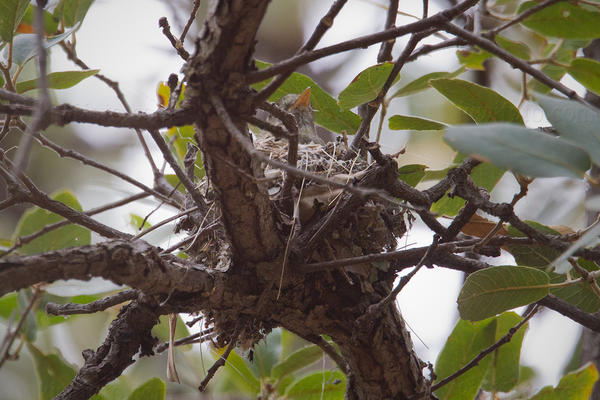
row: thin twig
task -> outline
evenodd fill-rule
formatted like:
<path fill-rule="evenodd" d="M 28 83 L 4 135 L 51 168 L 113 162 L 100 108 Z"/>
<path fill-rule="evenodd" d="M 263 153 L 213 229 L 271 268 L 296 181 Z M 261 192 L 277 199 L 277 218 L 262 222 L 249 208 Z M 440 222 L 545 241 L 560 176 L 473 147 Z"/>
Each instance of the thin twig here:
<path fill-rule="evenodd" d="M 206 209 L 206 202 L 203 195 L 199 192 L 192 181 L 178 164 L 165 141 L 158 130 L 150 129 L 149 131 L 151 135 L 164 157 L 188 192 L 192 197 L 197 206 L 204 210 Z"/>
<path fill-rule="evenodd" d="M 170 222 L 180 218 L 193 212 L 197 211 L 201 208 L 196 206 L 189 209 L 172 216 L 161 221 L 151 226 L 130 239 L 131 240 L 137 240 L 143 236 L 149 233 Z"/>
<path fill-rule="evenodd" d="M 161 17 L 159 20 L 159 27 L 162 28 L 162 32 L 167 38 L 180 57 L 186 62 L 190 58 L 190 54 L 184 49 L 182 42 L 178 39 L 174 37 L 170 30 L 170 26 L 166 17 Z"/>
<path fill-rule="evenodd" d="M 199 343 L 202 343 L 211 339 L 214 335 L 214 328 L 210 328 L 205 330 L 174 341 L 173 345 L 176 347 L 181 346 Z M 169 343 L 165 342 L 158 345 L 155 350 L 158 354 L 168 349 Z"/>
<path fill-rule="evenodd" d="M 65 148 L 53 142 L 41 134 L 36 134 L 35 136 L 43 146 L 48 147 L 57 152 L 60 157 L 65 157 L 74 159 L 79 161 L 86 165 L 90 166 L 108 173 L 117 177 L 133 185 L 167 203 L 179 209 L 179 205 L 159 192 L 134 179 L 130 176 L 89 158 L 74 150 Z"/>
<path fill-rule="evenodd" d="M 381 43 L 380 49 L 377 58 L 377 62 L 381 63 L 392 60 L 392 50 L 395 43 L 395 40 L 392 39 Z M 389 0 L 389 4 L 386 17 L 385 25 L 385 29 L 389 29 L 395 26 L 395 23 L 399 4 L 399 0 Z"/>
<path fill-rule="evenodd" d="M 47 303 L 45 309 L 46 313 L 54 315 L 64 315 L 87 314 L 95 313 L 125 302 L 134 299 L 138 296 L 138 290 L 132 289 L 128 289 L 120 292 L 86 304 L 65 303 L 65 304 Z"/>
<path fill-rule="evenodd" d="M 194 3 L 187 22 L 183 30 L 179 39 L 180 43 L 183 45 L 184 42 L 188 32 L 191 26 L 194 21 L 201 2 L 201 0 L 194 0 Z"/>
<path fill-rule="evenodd" d="M 208 371 L 206 376 L 200 384 L 198 388 L 200 392 L 204 391 L 207 385 L 219 368 L 224 365 L 229 355 L 235 346 L 241 328 L 239 324 L 238 324 L 230 340 L 224 353 L 219 358 L 211 367 Z"/>
<path fill-rule="evenodd" d="M 480 0 L 466 0 L 456 6 L 443 11 L 425 19 L 412 23 L 382 31 L 377 33 L 356 38 L 330 46 L 300 54 L 261 70 L 248 73 L 245 80 L 249 84 L 259 82 L 273 76 L 296 68 L 321 58 L 347 51 L 360 48 L 365 48 L 371 45 L 412 33 L 418 33 L 429 29 L 434 26 L 438 25 L 453 19 L 477 3 Z"/>

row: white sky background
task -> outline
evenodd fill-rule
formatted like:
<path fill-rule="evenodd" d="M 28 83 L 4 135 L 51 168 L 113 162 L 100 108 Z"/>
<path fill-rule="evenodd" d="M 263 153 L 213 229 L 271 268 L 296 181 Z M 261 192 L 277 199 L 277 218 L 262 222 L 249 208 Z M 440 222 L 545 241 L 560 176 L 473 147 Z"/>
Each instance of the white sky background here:
<path fill-rule="evenodd" d="M 140 111 L 151 112 L 156 109 L 156 85 L 170 74 L 179 72 L 182 62 L 172 49 L 158 27 L 158 19 L 171 14 L 161 1 L 145 0 L 132 0 L 124 1 L 98 0 L 94 4 L 77 35 L 78 55 L 92 68 L 99 68 L 107 77 L 118 81 L 134 112 Z M 418 352 L 424 360 L 434 362 L 457 318 L 456 299 L 462 277 L 460 273 L 440 268 L 421 270 L 398 296 L 398 302 L 407 322 L 428 348 L 413 334 L 413 339 Z M 536 368 L 540 374 L 539 385 L 556 384 L 571 352 L 579 330 L 577 325 L 550 310 L 533 320 L 523 346 L 523 363 Z M 142 156 L 133 131 L 97 127 L 93 125 L 77 125 L 77 132 L 85 140 L 96 145 L 120 143 L 127 147 L 125 159 L 119 162 L 118 168 L 151 185 L 152 179 L 146 161 Z M 349 2 L 336 20 L 333 29 L 322 39 L 321 47 L 374 31 L 373 21 L 378 21 L 377 30 L 383 24 L 385 11 L 369 3 L 355 0 Z M 90 109 L 123 111 L 111 89 L 97 79 L 89 78 L 72 89 L 56 92 L 59 101 Z M 111 199 L 123 196 L 123 192 L 133 193 L 131 187 L 112 182 L 108 179 L 85 186 L 77 193 L 85 209 L 95 207 Z M 337 94 L 361 70 L 375 63 L 378 46 L 372 46 L 353 61 L 351 68 L 347 68 L 331 83 Z M 445 58 L 440 58 L 440 53 L 427 57 L 417 66 L 410 65 L 407 70 L 416 77 L 429 72 L 452 69 L 456 62 L 452 52 L 446 52 Z M 103 215 L 100 219 L 120 229 L 129 229 L 123 209 Z M 56 49 L 52 54 L 52 71 L 78 69 Z M 417 228 L 408 235 L 407 243 L 429 244 L 432 239 L 427 232 Z M 384 150 L 392 152 L 404 146 L 406 138 L 395 133 L 397 139 L 391 141 L 389 132 L 384 143 Z M 421 1 L 401 2 L 402 10 L 419 16 Z M 409 106 L 401 100 L 396 100 L 389 116 L 395 113 L 410 114 Z M 421 164 L 436 165 L 440 160 L 425 153 L 414 155 Z M 319 1 L 312 11 L 319 19 L 329 6 L 330 1 Z M 169 235 L 172 225 L 148 240 L 160 240 Z M 335 56 L 315 63 L 316 67 L 339 60 L 343 56 Z M 307 36 L 312 30 L 315 18 L 306 18 L 312 25 L 305 28 Z M 156 222 L 169 213 L 161 212 L 150 221 Z M 185 48 L 193 52 L 192 40 L 187 39 Z M 142 215 L 151 210 L 149 205 L 147 209 L 130 211 Z M 431 2 L 430 15 L 438 11 L 437 5 Z M 413 20 L 402 17 L 397 22 L 405 23 Z M 393 54 L 398 53 L 401 47 L 397 45 Z M 507 193 L 512 196 L 513 185 Z M 105 184 L 110 181 L 108 192 Z"/>

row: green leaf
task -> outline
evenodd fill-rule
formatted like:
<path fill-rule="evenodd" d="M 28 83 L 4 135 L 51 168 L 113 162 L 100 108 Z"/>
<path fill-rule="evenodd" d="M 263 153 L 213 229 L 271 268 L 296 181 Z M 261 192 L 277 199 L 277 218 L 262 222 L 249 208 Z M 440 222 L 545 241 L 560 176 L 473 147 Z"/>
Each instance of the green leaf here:
<path fill-rule="evenodd" d="M 388 78 L 393 68 L 394 63 L 388 62 L 375 65 L 368 68 L 359 73 L 352 81 L 339 95 L 339 104 L 342 110 L 348 110 L 352 108 L 369 102 L 375 99 L 379 94 L 384 84 Z"/>
<path fill-rule="evenodd" d="M 510 253 L 515 259 L 516 265 L 533 267 L 544 268 L 551 264 L 562 252 L 550 247 L 536 244 L 529 245 L 509 244 L 508 249 Z M 534 221 L 523 221 L 528 225 L 545 234 L 552 235 L 560 235 L 559 232 L 546 226 Z M 526 235 L 511 225 L 506 229 L 511 237 L 526 237 Z"/>
<path fill-rule="evenodd" d="M 323 352 L 317 345 L 311 345 L 300 349 L 292 353 L 284 360 L 274 365 L 271 371 L 271 376 L 276 379 L 280 379 L 287 375 L 314 363 L 323 357 Z"/>
<path fill-rule="evenodd" d="M 40 400 L 51 400 L 57 395 L 72 381 L 76 374 L 75 369 L 64 361 L 58 354 L 45 354 L 32 344 L 27 342 L 28 349 L 33 359 L 40 384 Z"/>
<path fill-rule="evenodd" d="M 578 39 L 595 38 L 600 36 L 600 13 L 587 10 L 581 7 L 575 6 L 568 2 L 561 2 L 545 8 L 539 11 L 522 21 L 521 24 L 534 31 L 542 35 L 564 38 Z M 519 8 L 518 13 L 521 13 L 538 4 L 536 1 L 529 1 L 522 4 Z"/>
<path fill-rule="evenodd" d="M 83 20 L 94 0 L 61 0 L 54 10 L 53 14 L 57 19 L 62 21 L 66 27 L 72 27 Z"/>
<path fill-rule="evenodd" d="M 509 392 L 519 383 L 520 377 L 520 355 L 522 343 L 527 327 L 527 323 L 514 334 L 509 342 L 501 346 L 491 354 L 492 361 L 489 367 L 488 372 L 482 386 L 484 390 L 492 392 Z M 497 321 L 494 342 L 496 342 L 509 332 L 510 329 L 518 324 L 523 319 L 514 312 L 506 312 L 497 317 Z"/>
<path fill-rule="evenodd" d="M 600 125 L 600 116 L 596 111 L 592 110 L 585 106 L 574 101 L 541 95 L 537 95 L 536 99 L 538 103 L 544 111 L 548 120 L 559 133 L 561 138 L 583 149 L 588 153 L 595 164 L 600 165 L 600 132 L 598 128 Z"/>
<path fill-rule="evenodd" d="M 99 394 L 104 400 L 119 400 L 126 399 L 127 397 L 132 391 L 131 387 L 126 382 L 122 375 L 121 377 L 107 385 L 102 388 Z"/>
<path fill-rule="evenodd" d="M 311 88 L 311 105 L 314 110 L 314 119 L 316 123 L 331 131 L 340 133 L 344 131 L 349 134 L 354 134 L 360 125 L 361 119 L 358 115 L 348 110 L 341 110 L 336 100 L 316 84 L 312 79 L 305 75 L 295 72 L 269 97 L 269 101 L 275 102 L 285 95 L 292 93 L 299 94 L 309 87 Z M 251 85 L 254 89 L 259 90 L 268 84 L 271 79 Z M 258 68 L 264 68 L 271 65 L 267 63 L 256 61 Z"/>
<path fill-rule="evenodd" d="M 144 218 L 136 214 L 130 212 L 129 216 L 130 218 L 129 223 L 134 229 L 139 230 L 145 229 L 150 227 L 152 226 L 148 221 L 144 221 Z"/>
<path fill-rule="evenodd" d="M 493 56 L 492 54 L 482 50 L 457 50 L 456 54 L 458 58 L 459 63 L 472 70 L 486 70 L 483 64 L 485 61 Z"/>
<path fill-rule="evenodd" d="M 558 81 L 561 79 L 566 72 L 566 69 L 562 65 L 548 64 L 541 68 L 541 71 L 552 79 Z M 553 58 L 563 64 L 570 64 L 575 55 L 575 51 L 562 46 L 558 50 Z M 529 84 L 531 91 L 542 93 L 548 93 L 553 89 L 532 78 Z M 548 45 L 549 49 L 553 49 L 556 45 Z"/>
<path fill-rule="evenodd" d="M 468 276 L 457 300 L 460 316 L 464 319 L 478 321 L 511 309 L 532 303 L 546 296 L 549 292 L 549 278 L 547 274 L 535 268 L 510 266 L 498 266 L 488 268 L 475 272 Z"/>
<path fill-rule="evenodd" d="M 571 64 L 567 71 L 572 77 L 588 89 L 598 95 L 600 95 L 600 62 L 586 58 L 575 58 L 571 63 Z"/>
<path fill-rule="evenodd" d="M 550 293 L 589 313 L 594 313 L 600 310 L 600 299 L 587 282 L 581 282 L 576 284 L 557 288 L 551 288 Z M 599 270 L 598 269 L 597 265 L 591 261 L 581 259 L 578 259 L 578 264 L 585 269 L 590 272 Z M 550 283 L 561 283 L 566 281 L 568 277 L 564 274 L 550 273 Z M 572 279 L 579 278 L 580 275 L 575 269 L 570 272 Z M 600 284 L 599 280 L 597 278 L 596 282 Z"/>
<path fill-rule="evenodd" d="M 414 187 L 422 180 L 426 173 L 424 169 L 428 168 L 424 165 L 416 164 L 410 164 L 402 166 L 398 170 L 398 178 L 406 183 L 411 186 Z"/>
<path fill-rule="evenodd" d="M 19 254 L 36 254 L 64 248 L 87 245 L 91 243 L 91 231 L 87 228 L 75 225 L 67 225 L 44 234 L 30 242 L 22 246 L 19 250 Z M 49 211 L 35 207 L 26 211 L 18 222 L 14 237 L 15 242 L 18 237 L 29 235 L 39 231 L 48 225 L 64 220 L 63 217 Z M 82 211 L 81 205 L 72 193 L 68 191 L 62 191 L 53 195 L 52 199 L 60 202 L 78 211 Z"/>
<path fill-rule="evenodd" d="M 598 372 L 593 364 L 589 363 L 578 370 L 563 376 L 556 388 L 548 386 L 543 388 L 534 396 L 529 400 L 561 400 L 565 399 L 572 400 L 589 400 L 593 387 L 598 378 Z"/>
<path fill-rule="evenodd" d="M 261 386 L 261 384 L 259 380 L 249 367 L 246 361 L 234 350 L 229 355 L 223 369 L 226 373 L 226 377 L 227 384 L 234 387 L 241 392 L 255 395 L 259 393 Z M 214 350 L 218 357 L 222 356 L 226 348 L 224 348 Z"/>
<path fill-rule="evenodd" d="M 456 79 L 437 79 L 431 81 L 431 85 L 456 106 L 469 115 L 476 123 L 495 122 L 511 122 L 523 124 L 522 118 L 517 108 L 509 101 L 491 89 L 467 81 Z"/>
<path fill-rule="evenodd" d="M 435 121 L 423 118 L 409 116 L 399 115 L 395 115 L 389 118 L 389 128 L 393 130 L 440 130 L 445 128 L 447 126 L 445 124 Z"/>
<path fill-rule="evenodd" d="M 285 395 L 285 399 L 294 400 L 343 400 L 345 395 L 345 389 L 346 377 L 341 371 L 325 371 L 313 373 L 301 379 L 290 385 Z"/>
<path fill-rule="evenodd" d="M 527 60 L 531 60 L 531 51 L 528 46 L 524 43 L 520 41 L 515 41 L 511 40 L 499 35 L 496 35 L 495 38 L 496 43 L 510 53 L 515 56 L 522 59 Z"/>
<path fill-rule="evenodd" d="M 501 168 L 510 169 L 519 174 L 534 177 L 546 177 L 561 176 L 577 178 L 581 178 L 590 166 L 590 160 L 586 152 L 580 148 L 558 138 L 514 124 L 495 123 L 476 126 L 470 125 L 460 125 L 447 128 L 444 138 L 449 145 L 459 151 L 481 160 L 488 161 Z"/>
<path fill-rule="evenodd" d="M 165 382 L 158 378 L 152 378 L 144 383 L 134 390 L 127 400 L 164 400 L 166 397 L 166 386 Z"/>
<path fill-rule="evenodd" d="M 14 34 L 29 5 L 29 0 L 0 0 L 0 40 L 7 42 L 11 42 Z"/>
<path fill-rule="evenodd" d="M 425 90 L 430 88 L 430 81 L 434 79 L 447 78 L 452 78 L 461 74 L 465 71 L 465 67 L 462 67 L 457 70 L 453 72 L 434 72 L 424 75 L 409 83 L 404 86 L 396 91 L 390 98 L 401 97 L 405 96 Z"/>
<path fill-rule="evenodd" d="M 459 320 L 446 342 L 435 363 L 435 373 L 439 381 L 449 376 L 464 366 L 474 358 L 483 350 L 494 343 L 496 327 L 496 318 L 474 323 L 463 320 Z M 443 386 L 434 393 L 441 400 L 456 400 L 473 399 L 480 387 L 492 358 L 488 356 L 484 358 L 474 367 L 456 379 Z"/>
<path fill-rule="evenodd" d="M 10 318 L 11 314 L 15 311 L 15 316 L 18 316 L 18 313 L 16 313 L 17 307 L 17 293 L 13 292 L 0 297 L 0 317 L 6 319 Z"/>
<path fill-rule="evenodd" d="M 47 75 L 48 89 L 65 89 L 74 86 L 85 78 L 96 74 L 100 71 L 96 69 L 94 70 L 72 71 L 53 72 Z M 31 80 L 17 82 L 16 87 L 17 92 L 21 93 L 38 88 L 38 79 L 33 79 Z"/>

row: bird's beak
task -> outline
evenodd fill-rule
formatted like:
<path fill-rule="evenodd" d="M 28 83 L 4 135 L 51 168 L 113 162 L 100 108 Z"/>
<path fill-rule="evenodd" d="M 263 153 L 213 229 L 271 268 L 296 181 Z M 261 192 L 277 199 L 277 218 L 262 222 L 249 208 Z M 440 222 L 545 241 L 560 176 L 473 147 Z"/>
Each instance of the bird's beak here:
<path fill-rule="evenodd" d="M 292 110 L 299 107 L 308 108 L 310 107 L 311 88 L 310 87 L 306 89 L 292 105 L 289 110 Z"/>

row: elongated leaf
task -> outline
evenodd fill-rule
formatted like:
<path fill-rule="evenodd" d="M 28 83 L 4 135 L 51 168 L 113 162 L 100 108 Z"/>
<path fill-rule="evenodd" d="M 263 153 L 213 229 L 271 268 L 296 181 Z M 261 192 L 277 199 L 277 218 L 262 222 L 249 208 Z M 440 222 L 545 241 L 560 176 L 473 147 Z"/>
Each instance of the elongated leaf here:
<path fill-rule="evenodd" d="M 531 59 L 531 51 L 528 46 L 524 43 L 519 41 L 514 41 L 504 37 L 500 35 L 496 35 L 495 40 L 497 44 L 506 50 L 510 53 L 519 58 L 527 60 Z"/>
<path fill-rule="evenodd" d="M 577 178 L 581 178 L 590 166 L 590 160 L 586 152 L 580 148 L 558 138 L 514 124 L 505 124 L 495 123 L 476 126 L 470 125 L 462 125 L 450 127 L 446 130 L 445 139 L 451 147 L 479 159 L 490 162 L 499 167 L 511 170 L 522 175 L 537 177 L 563 176 Z"/>
<path fill-rule="evenodd" d="M 570 67 L 566 70 L 572 77 L 588 89 L 598 95 L 600 95 L 600 62 L 586 58 L 577 58 L 572 61 Z"/>
<path fill-rule="evenodd" d="M 584 149 L 588 153 L 595 164 L 600 165 L 600 116 L 596 111 L 592 110 L 585 106 L 574 101 L 541 95 L 537 95 L 536 99 L 538 103 L 544 111 L 548 120 L 560 134 L 561 138 L 574 144 Z"/>
<path fill-rule="evenodd" d="M 435 373 L 438 377 L 437 381 L 444 379 L 464 366 L 483 350 L 494 343 L 496 328 L 496 318 L 474 323 L 463 320 L 459 320 L 446 342 L 435 363 Z M 488 357 L 482 359 L 479 364 L 456 379 L 450 382 L 435 392 L 436 396 L 441 400 L 454 400 L 473 399 L 481 385 L 492 357 Z"/>
<path fill-rule="evenodd" d="M 234 350 L 230 353 L 222 372 L 226 374 L 223 384 L 226 383 L 229 387 L 233 387 L 242 392 L 254 395 L 259 393 L 261 385 L 258 378 L 249 367 L 248 363 Z M 216 358 L 222 356 L 226 348 L 215 349 Z"/>
<path fill-rule="evenodd" d="M 493 392 L 509 392 L 519 383 L 520 377 L 520 355 L 522 342 L 527 328 L 527 323 L 512 336 L 511 341 L 503 345 L 494 351 L 491 355 L 493 359 L 490 366 L 482 387 L 485 390 Z M 523 319 L 514 312 L 506 312 L 497 317 L 497 321 L 494 342 L 500 340 L 510 329 L 518 324 Z"/>
<path fill-rule="evenodd" d="M 126 400 L 164 400 L 166 397 L 166 386 L 165 382 L 158 378 L 152 378 L 143 384 L 136 388 Z"/>
<path fill-rule="evenodd" d="M 45 354 L 32 344 L 27 342 L 28 349 L 33 358 L 40 385 L 40 399 L 45 400 L 51 400 L 63 390 L 72 380 L 76 374 L 75 369 L 64 361 L 62 358 L 55 354 Z"/>
<path fill-rule="evenodd" d="M 392 98 L 405 96 L 425 90 L 430 88 L 430 81 L 434 79 L 449 78 L 454 78 L 467 70 L 463 67 L 462 67 L 457 70 L 453 72 L 433 72 L 422 76 L 407 84 L 401 88 L 396 91 L 391 97 Z"/>
<path fill-rule="evenodd" d="M 345 111 L 341 110 L 336 100 L 316 84 L 312 79 L 305 75 L 295 72 L 269 97 L 269 101 L 275 102 L 285 95 L 292 93 L 299 94 L 309 87 L 311 88 L 311 105 L 314 110 L 314 119 L 316 123 L 331 131 L 340 133 L 344 131 L 349 134 L 354 134 L 360 125 L 361 119 L 358 115 L 348 110 Z M 256 83 L 252 87 L 257 90 L 261 89 L 269 83 L 271 79 Z M 265 68 L 271 64 L 257 61 L 256 63 L 259 68 Z"/>
<path fill-rule="evenodd" d="M 445 128 L 447 126 L 445 124 L 435 121 L 423 118 L 409 116 L 399 115 L 395 115 L 389 118 L 389 128 L 393 130 L 440 130 Z"/>
<path fill-rule="evenodd" d="M 18 316 L 17 309 L 17 294 L 13 292 L 0 297 L 0 316 L 4 319 L 8 319 L 14 311 L 16 316 Z"/>
<path fill-rule="evenodd" d="M 91 240 L 91 231 L 87 228 L 75 225 L 68 225 L 49 232 L 22 246 L 18 251 L 22 254 L 35 254 L 70 247 L 81 246 L 90 244 Z M 14 237 L 15 241 L 18 237 L 28 235 L 37 232 L 48 225 L 64 220 L 64 218 L 56 214 L 40 208 L 35 207 L 25 212 L 21 218 L 17 226 Z M 53 195 L 52 198 L 57 201 L 61 202 L 79 211 L 82 210 L 80 204 L 73 194 L 67 191 L 63 191 Z"/>
<path fill-rule="evenodd" d="M 322 350 L 317 345 L 311 345 L 298 350 L 289 355 L 285 360 L 273 366 L 271 372 L 271 376 L 276 379 L 280 379 L 287 375 L 305 367 L 313 363 L 322 358 L 323 354 Z"/>
<path fill-rule="evenodd" d="M 491 89 L 467 81 L 456 79 L 438 79 L 431 81 L 431 85 L 455 105 L 469 115 L 476 123 L 495 122 L 511 122 L 523 124 L 522 118 L 517 108 L 509 101 Z"/>
<path fill-rule="evenodd" d="M 563 38 L 580 39 L 595 38 L 600 36 L 600 13 L 584 9 L 580 6 L 576 6 L 568 2 L 560 2 L 545 8 L 532 15 L 520 23 L 532 30 L 543 35 Z M 521 13 L 538 4 L 536 1 L 529 1 L 522 4 L 517 13 Z"/>
<path fill-rule="evenodd" d="M 424 169 L 428 168 L 424 165 L 416 164 L 410 164 L 402 166 L 398 170 L 398 177 L 410 186 L 415 187 L 424 177 L 426 173 Z"/>
<path fill-rule="evenodd" d="M 589 283 L 585 282 L 582 282 L 577 284 L 564 287 L 555 288 L 551 288 L 550 293 L 589 313 L 594 313 L 600 310 L 600 299 L 592 289 Z M 581 259 L 578 259 L 578 264 L 589 272 L 596 271 L 599 269 L 595 263 L 591 261 Z M 566 274 L 550 273 L 550 277 L 551 283 L 561 283 L 567 280 Z M 579 273 L 574 269 L 570 272 L 572 279 L 580 277 Z M 597 283 L 600 283 L 597 278 Z"/>
<path fill-rule="evenodd" d="M 348 110 L 359 105 L 367 103 L 375 99 L 381 90 L 385 82 L 388 78 L 393 67 L 393 63 L 387 62 L 372 66 L 359 73 L 353 80 L 339 95 L 339 104 L 342 110 Z"/>
<path fill-rule="evenodd" d="M 517 265 L 524 266 L 544 268 L 549 266 L 561 253 L 561 252 L 550 247 L 536 244 L 534 245 L 529 245 L 509 244 L 508 247 L 509 251 L 514 258 Z M 545 234 L 552 235 L 559 235 L 561 234 L 557 231 L 534 221 L 524 221 L 530 226 Z M 515 237 L 526 237 L 526 235 L 510 225 L 507 229 L 509 235 Z"/>
<path fill-rule="evenodd" d="M 10 42 L 13 38 L 16 29 L 24 15 L 29 4 L 29 0 L 0 0 L 0 40 L 6 42 Z"/>
<path fill-rule="evenodd" d="M 89 8 L 95 0 L 61 0 L 54 10 L 53 14 L 57 19 L 62 21 L 66 27 L 72 27 L 83 20 Z"/>
<path fill-rule="evenodd" d="M 598 378 L 598 372 L 593 364 L 589 363 L 578 370 L 568 374 L 563 377 L 555 388 L 548 386 L 541 389 L 531 400 L 561 400 L 565 399 L 572 400 L 589 400 L 594 384 Z"/>
<path fill-rule="evenodd" d="M 70 71 L 55 72 L 47 75 L 48 87 L 50 89 L 65 89 L 74 86 L 85 78 L 96 74 L 100 71 L 96 69 L 94 70 Z M 16 88 L 18 93 L 22 93 L 37 88 L 38 80 L 33 78 L 32 80 L 22 81 L 17 83 Z"/>
<path fill-rule="evenodd" d="M 540 70 L 554 80 L 559 81 L 567 71 L 562 65 L 562 64 L 569 65 L 575 56 L 575 51 L 562 46 L 558 50 L 554 56 L 555 60 L 560 62 L 561 65 L 549 64 L 542 67 Z M 529 90 L 540 93 L 548 93 L 553 89 L 533 79 L 529 82 Z M 551 52 L 555 45 L 549 46 L 548 48 Z"/>
<path fill-rule="evenodd" d="M 290 385 L 285 395 L 285 399 L 296 400 L 315 400 L 319 399 L 328 400 L 344 400 L 346 378 L 344 374 L 339 371 L 325 371 L 313 373 L 301 379 Z"/>
<path fill-rule="evenodd" d="M 500 313 L 507 310 L 532 303 L 542 298 L 548 294 L 549 277 L 545 272 L 529 267 L 497 266 L 478 271 L 468 276 L 457 300 L 459 312 L 463 319 L 478 321 Z"/>

